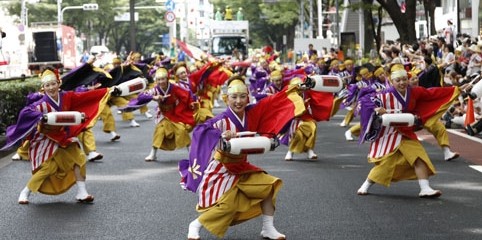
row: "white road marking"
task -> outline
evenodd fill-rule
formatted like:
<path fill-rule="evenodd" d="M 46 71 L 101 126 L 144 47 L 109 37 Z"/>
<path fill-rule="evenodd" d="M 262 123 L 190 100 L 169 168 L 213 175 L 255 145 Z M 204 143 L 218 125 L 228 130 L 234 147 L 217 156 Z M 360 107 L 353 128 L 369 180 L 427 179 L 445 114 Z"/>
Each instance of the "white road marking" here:
<path fill-rule="evenodd" d="M 482 172 L 482 166 L 478 165 L 470 165 L 468 166 L 480 172 Z"/>
<path fill-rule="evenodd" d="M 466 133 L 461 132 L 457 130 L 451 129 L 447 129 L 447 131 L 456 135 L 472 140 L 477 142 L 482 143 L 482 139 L 472 136 L 471 136 Z"/>

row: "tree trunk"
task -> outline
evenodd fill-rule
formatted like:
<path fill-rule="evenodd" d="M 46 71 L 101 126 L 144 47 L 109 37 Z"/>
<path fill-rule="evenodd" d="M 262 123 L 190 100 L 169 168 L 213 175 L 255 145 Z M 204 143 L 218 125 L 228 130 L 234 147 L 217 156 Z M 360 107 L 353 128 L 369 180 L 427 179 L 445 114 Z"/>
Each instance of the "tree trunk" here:
<path fill-rule="evenodd" d="M 404 13 L 401 12 L 401 8 L 396 1 L 392 0 L 377 0 L 382 7 L 387 11 L 396 27 L 400 37 L 399 41 L 403 44 L 411 44 L 417 41 L 416 36 L 415 26 L 416 6 L 416 0 L 406 0 L 406 9 Z"/>
<path fill-rule="evenodd" d="M 383 8 L 380 6 L 377 11 L 379 22 L 378 20 L 377 30 L 374 36 L 375 36 L 376 45 L 377 49 L 377 53 L 379 48 L 380 50 L 382 42 L 381 41 L 382 22 L 383 14 Z"/>
<path fill-rule="evenodd" d="M 426 15 L 426 19 L 430 19 L 430 25 L 427 26 L 428 32 L 429 30 L 428 36 L 433 35 L 436 33 L 435 22 L 435 18 L 434 14 L 436 6 L 435 5 L 435 1 L 431 0 L 424 0 L 423 2 Z"/>
<path fill-rule="evenodd" d="M 364 44 L 363 49 L 365 54 L 369 53 L 371 49 L 373 49 L 374 45 L 373 47 L 374 36 L 376 35 L 375 31 L 375 27 L 373 21 L 373 17 L 372 10 L 371 6 L 373 5 L 373 0 L 363 0 L 364 7 L 361 9 L 363 9 L 363 13 L 366 30 L 365 32 L 368 33 L 364 35 Z"/>

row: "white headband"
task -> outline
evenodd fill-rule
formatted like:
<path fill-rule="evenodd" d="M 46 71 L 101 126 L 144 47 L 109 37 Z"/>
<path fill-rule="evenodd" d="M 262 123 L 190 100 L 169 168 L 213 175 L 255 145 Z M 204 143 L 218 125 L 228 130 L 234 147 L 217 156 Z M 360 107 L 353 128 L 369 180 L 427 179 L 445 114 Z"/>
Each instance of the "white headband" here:
<path fill-rule="evenodd" d="M 404 70 L 396 70 L 392 72 L 391 75 L 391 79 L 394 79 L 404 77 L 408 77 L 408 75 L 406 71 Z"/>
<path fill-rule="evenodd" d="M 44 76 L 41 79 L 41 83 L 44 84 L 48 82 L 55 81 L 57 81 L 57 79 L 55 75 L 53 74 L 48 74 Z"/>

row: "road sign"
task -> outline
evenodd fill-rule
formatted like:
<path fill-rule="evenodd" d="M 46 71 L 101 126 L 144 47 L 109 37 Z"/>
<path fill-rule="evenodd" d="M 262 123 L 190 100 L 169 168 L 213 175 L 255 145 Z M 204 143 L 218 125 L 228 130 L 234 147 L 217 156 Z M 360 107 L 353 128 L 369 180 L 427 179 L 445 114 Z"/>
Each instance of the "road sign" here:
<path fill-rule="evenodd" d="M 173 0 L 168 0 L 165 5 L 167 10 L 170 11 L 174 11 L 175 7 L 175 4 Z"/>
<path fill-rule="evenodd" d="M 165 14 L 165 16 L 164 16 L 166 21 L 168 22 L 172 22 L 174 21 L 176 17 L 174 13 L 175 12 L 169 11 L 168 10 Z"/>

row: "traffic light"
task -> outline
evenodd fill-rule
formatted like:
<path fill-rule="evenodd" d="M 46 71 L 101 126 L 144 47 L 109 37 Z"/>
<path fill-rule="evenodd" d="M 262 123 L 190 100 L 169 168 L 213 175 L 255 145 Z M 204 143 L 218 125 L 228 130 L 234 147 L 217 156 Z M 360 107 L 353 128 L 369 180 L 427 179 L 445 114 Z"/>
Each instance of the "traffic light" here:
<path fill-rule="evenodd" d="M 93 11 L 98 10 L 98 4 L 96 3 L 92 3 L 90 4 L 84 4 L 82 5 L 82 9 L 85 11 Z"/>

